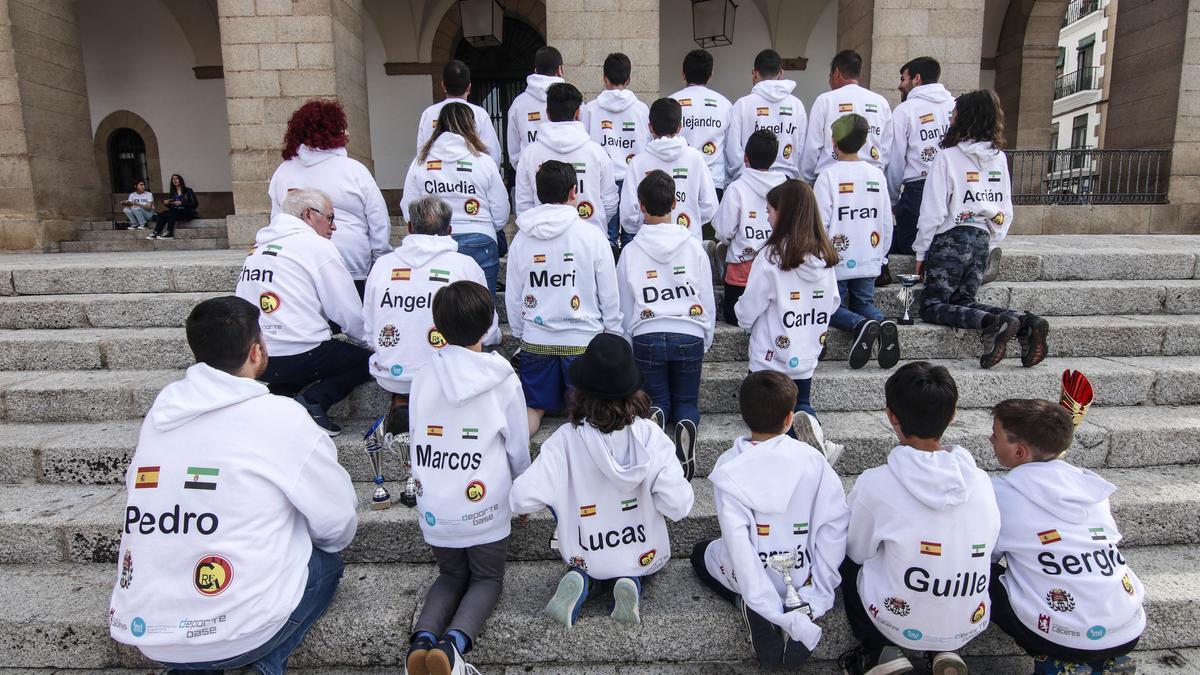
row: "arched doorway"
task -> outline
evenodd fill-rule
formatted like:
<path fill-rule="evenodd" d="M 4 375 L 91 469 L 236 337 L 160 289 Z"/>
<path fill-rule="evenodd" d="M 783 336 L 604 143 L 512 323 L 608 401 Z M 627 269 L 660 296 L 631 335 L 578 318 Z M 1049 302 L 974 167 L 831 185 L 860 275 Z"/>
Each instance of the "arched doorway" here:
<path fill-rule="evenodd" d="M 142 117 L 128 110 L 119 110 L 108 115 L 99 123 L 94 134 L 94 150 L 96 166 L 101 178 L 102 189 L 121 195 L 128 194 L 132 189 L 129 176 L 120 177 L 114 170 L 115 166 L 112 150 L 116 147 L 126 153 L 133 152 L 140 174 L 132 176 L 133 181 L 139 177 L 148 179 L 147 188 L 152 192 L 162 190 L 158 142 L 156 133 Z"/>
<path fill-rule="evenodd" d="M 126 127 L 114 130 L 109 136 L 107 142 L 107 154 L 111 180 L 111 192 L 116 193 L 131 192 L 137 180 L 145 179 L 149 172 L 145 142 L 137 132 Z"/>

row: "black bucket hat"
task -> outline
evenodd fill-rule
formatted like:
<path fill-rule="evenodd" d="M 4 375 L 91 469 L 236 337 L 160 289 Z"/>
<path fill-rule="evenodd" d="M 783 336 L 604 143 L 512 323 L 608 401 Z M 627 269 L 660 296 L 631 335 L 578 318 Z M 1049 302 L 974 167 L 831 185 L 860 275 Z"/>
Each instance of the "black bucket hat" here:
<path fill-rule="evenodd" d="M 587 347 L 585 353 L 571 363 L 568 369 L 568 379 L 572 386 L 590 395 L 607 400 L 617 400 L 629 397 L 642 388 L 644 381 L 644 374 L 634 359 L 631 347 L 623 337 L 609 333 L 602 333 L 593 338 Z"/>

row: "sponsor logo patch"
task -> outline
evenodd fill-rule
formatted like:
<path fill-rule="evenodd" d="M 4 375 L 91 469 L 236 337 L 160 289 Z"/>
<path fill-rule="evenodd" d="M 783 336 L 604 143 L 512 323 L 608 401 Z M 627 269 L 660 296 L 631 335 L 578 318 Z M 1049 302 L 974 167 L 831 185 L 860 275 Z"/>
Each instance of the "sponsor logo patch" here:
<path fill-rule="evenodd" d="M 909 615 L 911 611 L 911 607 L 907 601 L 901 598 L 890 596 L 884 599 L 884 608 L 893 614 L 903 617 Z"/>
<path fill-rule="evenodd" d="M 471 198 L 464 202 L 464 210 L 467 215 L 477 215 L 480 210 L 480 203 L 477 199 Z"/>
<path fill-rule="evenodd" d="M 1046 593 L 1045 598 L 1046 603 L 1052 610 L 1060 612 L 1070 612 L 1074 611 L 1076 605 L 1073 597 L 1068 591 L 1058 588 L 1052 588 Z"/>
<path fill-rule="evenodd" d="M 476 503 L 484 499 L 486 492 L 486 488 L 483 482 L 477 480 L 473 480 L 466 486 L 465 495 L 469 502 Z"/>
<path fill-rule="evenodd" d="M 388 348 L 399 344 L 400 340 L 399 332 L 394 324 L 384 324 L 378 336 L 378 343 L 380 347 Z"/>
<path fill-rule="evenodd" d="M 578 204 L 577 211 L 580 218 L 584 220 L 590 219 L 593 215 L 595 211 L 594 207 L 589 201 L 585 201 Z"/>
<path fill-rule="evenodd" d="M 446 341 L 443 335 L 435 328 L 430 328 L 427 334 L 427 341 L 433 348 L 440 349 L 446 345 Z"/>
<path fill-rule="evenodd" d="M 709 141 L 703 144 L 702 149 L 703 154 L 708 155 L 712 155 L 716 153 L 717 147 L 715 143 L 711 141 Z"/>
<path fill-rule="evenodd" d="M 655 558 L 656 554 L 656 549 L 652 549 L 642 554 L 639 558 L 639 565 L 643 567 L 647 567 L 652 563 Z"/>
<path fill-rule="evenodd" d="M 119 581 L 120 588 L 124 589 L 128 589 L 132 583 L 133 571 L 133 559 L 130 551 L 126 550 L 122 559 L 122 564 Z"/>
<path fill-rule="evenodd" d="M 231 563 L 221 555 L 206 555 L 197 561 L 194 567 L 193 582 L 195 589 L 203 596 L 212 597 L 220 594 L 226 590 L 232 582 L 234 574 L 234 569 Z"/>
<path fill-rule="evenodd" d="M 260 295 L 259 302 L 260 310 L 267 314 L 270 314 L 278 310 L 281 304 L 279 296 L 273 292 L 265 292 Z"/>
<path fill-rule="evenodd" d="M 971 616 L 971 623 L 976 624 L 983 620 L 986 614 L 986 607 L 985 603 L 981 601 Z"/>

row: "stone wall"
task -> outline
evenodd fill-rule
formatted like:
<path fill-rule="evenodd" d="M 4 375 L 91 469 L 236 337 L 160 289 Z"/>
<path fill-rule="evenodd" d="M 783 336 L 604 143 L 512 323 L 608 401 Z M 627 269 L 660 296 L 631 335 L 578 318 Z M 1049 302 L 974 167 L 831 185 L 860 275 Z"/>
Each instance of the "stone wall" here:
<path fill-rule="evenodd" d="M 546 19 L 547 43 L 559 49 L 564 57 L 564 74 L 567 80 L 579 87 L 586 102 L 603 89 L 602 70 L 603 61 L 610 52 L 621 51 L 630 57 L 633 67 L 631 78 L 640 96 L 650 104 L 658 95 L 652 90 L 659 80 L 660 51 L 659 46 L 660 17 L 658 0 L 546 0 Z M 691 30 L 691 12 L 673 19 L 667 16 L 666 24 L 673 30 Z M 636 86 L 638 82 L 651 83 L 649 88 Z"/>
<path fill-rule="evenodd" d="M 1050 131 L 1059 33 L 1068 0 L 1012 0 L 1005 16 L 997 46 L 995 88 L 1005 112 L 1005 133 L 1009 148 L 1044 149 L 1050 147 Z"/>

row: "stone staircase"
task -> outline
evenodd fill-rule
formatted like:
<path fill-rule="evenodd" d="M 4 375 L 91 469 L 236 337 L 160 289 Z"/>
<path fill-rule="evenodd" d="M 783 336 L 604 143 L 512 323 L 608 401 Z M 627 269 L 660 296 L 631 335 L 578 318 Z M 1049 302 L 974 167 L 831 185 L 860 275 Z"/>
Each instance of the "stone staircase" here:
<path fill-rule="evenodd" d="M 104 253 L 142 251 L 172 251 L 228 249 L 227 229 L 225 219 L 197 219 L 176 227 L 173 240 L 146 240 L 147 235 L 152 232 L 153 222 L 146 230 L 115 230 L 111 221 L 85 222 L 80 224 L 77 239 L 59 242 L 59 251 L 63 253 Z"/>
<path fill-rule="evenodd" d="M 105 620 L 124 508 L 123 478 L 144 416 L 158 391 L 191 363 L 181 324 L 195 302 L 232 291 L 244 252 L 212 251 L 0 257 L 0 573 L 6 581 L 0 589 L 0 665 L 24 669 L 143 669 L 149 665 L 137 652 L 108 640 Z M 970 449 L 985 469 L 998 470 L 988 443 L 991 404 L 1015 395 L 1056 398 L 1063 368 L 1082 369 L 1094 384 L 1098 401 L 1077 433 L 1069 460 L 1096 470 L 1120 488 L 1111 503 L 1125 538 L 1123 549 L 1146 585 L 1149 626 L 1142 640 L 1141 673 L 1200 671 L 1200 449 L 1200 237 L 1014 237 L 1006 244 L 1003 276 L 981 292 L 986 301 L 1026 308 L 1051 318 L 1051 359 L 1030 370 L 1011 358 L 988 372 L 977 368 L 977 335 L 917 323 L 900 331 L 905 359 L 931 359 L 949 366 L 959 383 L 962 410 L 946 437 Z M 695 580 L 686 558 L 696 540 L 719 536 L 710 483 L 698 476 L 693 514 L 671 527 L 673 560 L 646 590 L 640 628 L 631 628 L 609 620 L 599 604 L 587 605 L 581 623 L 571 632 L 550 623 L 540 612 L 564 568 L 547 545 L 553 526 L 545 511 L 513 530 L 505 594 L 470 659 L 485 673 L 757 673 L 737 615 Z M 398 504 L 388 511 L 361 510 L 358 536 L 345 555 L 348 565 L 339 597 L 292 660 L 292 666 L 325 672 L 401 670 L 409 629 L 434 570 L 413 511 Z M 843 362 L 849 339 L 835 331 L 829 337 L 830 360 L 818 367 L 812 394 L 828 436 L 848 446 L 837 468 L 849 490 L 857 473 L 883 462 L 894 441 L 882 415 L 884 381 L 889 373 L 872 366 L 853 372 Z M 698 475 L 706 476 L 717 457 L 742 430 L 735 393 L 746 370 L 746 337 L 722 324 L 704 365 Z M 335 439 L 341 461 L 357 483 L 364 506 L 370 499 L 369 468 L 361 450 L 361 434 L 386 403 L 382 391 L 369 383 L 332 411 L 347 431 Z M 994 627 L 964 648 L 973 672 L 1020 673 L 1031 669 L 1012 642 Z M 853 643 L 843 613 L 837 607 L 821 621 L 826 633 L 809 672 L 835 672 L 833 660 Z M 890 316 L 899 312 L 895 285 L 880 292 L 879 302 Z M 550 419 L 534 440 L 535 447 L 562 421 Z"/>

